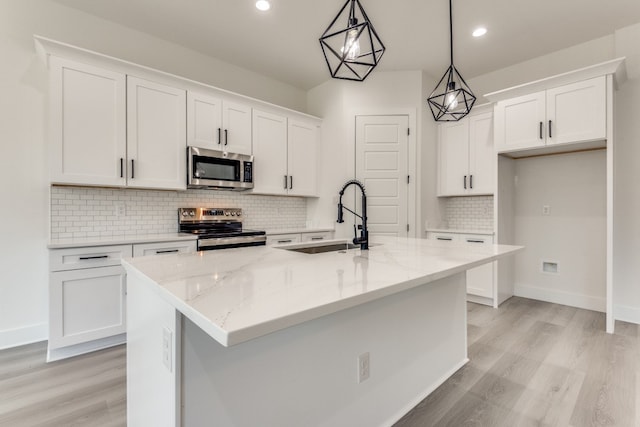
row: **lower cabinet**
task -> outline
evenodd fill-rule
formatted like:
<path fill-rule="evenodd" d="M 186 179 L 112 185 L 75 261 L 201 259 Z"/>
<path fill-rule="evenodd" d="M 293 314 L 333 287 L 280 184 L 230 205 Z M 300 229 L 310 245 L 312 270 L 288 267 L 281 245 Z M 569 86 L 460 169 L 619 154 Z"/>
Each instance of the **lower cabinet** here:
<path fill-rule="evenodd" d="M 466 274 L 467 286 L 467 299 L 470 301 L 496 307 L 498 306 L 496 287 L 495 262 L 468 270 Z M 427 238 L 442 241 L 486 245 L 493 244 L 493 235 L 489 234 L 485 235 L 481 234 L 467 234 L 448 232 L 427 232 Z"/>
<path fill-rule="evenodd" d="M 334 231 L 319 231 L 317 232 L 287 233 L 269 234 L 267 236 L 266 245 L 270 246 L 273 245 L 280 245 L 304 242 L 313 242 L 325 240 L 329 240 L 334 238 Z"/>
<path fill-rule="evenodd" d="M 120 262 L 122 258 L 180 252 L 196 252 L 196 241 L 180 241 L 137 244 L 86 247 L 50 250 L 49 315 L 49 335 L 47 360 L 52 361 L 66 358 L 126 342 L 126 274 Z"/>

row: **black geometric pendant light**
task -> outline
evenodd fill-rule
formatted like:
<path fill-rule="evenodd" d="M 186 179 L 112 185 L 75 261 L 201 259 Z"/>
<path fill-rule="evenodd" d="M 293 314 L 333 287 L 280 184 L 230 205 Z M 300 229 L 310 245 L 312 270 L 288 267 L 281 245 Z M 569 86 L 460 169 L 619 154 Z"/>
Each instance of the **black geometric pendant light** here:
<path fill-rule="evenodd" d="M 327 28 L 319 40 L 332 77 L 339 79 L 363 81 L 379 62 L 385 49 L 383 44 L 366 14 L 359 0 L 347 0 L 338 14 Z M 342 23 L 346 22 L 346 26 L 339 24 L 338 20 Z"/>
<path fill-rule="evenodd" d="M 438 84 L 429 97 L 427 101 L 435 121 L 458 121 L 469 113 L 476 99 L 471 90 L 455 67 L 453 61 L 453 42 L 452 19 L 452 0 L 449 0 L 450 24 L 450 65 Z"/>

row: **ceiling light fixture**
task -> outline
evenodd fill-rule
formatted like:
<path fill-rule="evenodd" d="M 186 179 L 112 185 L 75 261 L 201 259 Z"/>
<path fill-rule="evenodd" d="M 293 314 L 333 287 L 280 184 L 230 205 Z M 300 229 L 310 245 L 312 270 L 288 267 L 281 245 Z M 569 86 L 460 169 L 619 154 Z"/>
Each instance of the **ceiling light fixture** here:
<path fill-rule="evenodd" d="M 472 32 L 472 36 L 475 37 L 480 37 L 486 34 L 487 33 L 487 29 L 484 27 L 478 27 Z"/>
<path fill-rule="evenodd" d="M 385 48 L 364 10 L 359 0 L 348 0 L 319 39 L 327 65 L 333 78 L 349 80 L 363 81 L 378 64 Z M 337 21 L 346 22 L 346 27 L 341 26 Z"/>
<path fill-rule="evenodd" d="M 435 121 L 458 121 L 469 113 L 476 99 L 471 90 L 455 67 L 453 61 L 453 41 L 452 18 L 452 0 L 449 0 L 450 24 L 450 65 L 436 87 L 431 94 L 427 101 Z"/>
<path fill-rule="evenodd" d="M 256 8 L 261 11 L 266 11 L 270 9 L 270 5 L 269 1 L 265 0 L 258 0 L 255 4 Z"/>

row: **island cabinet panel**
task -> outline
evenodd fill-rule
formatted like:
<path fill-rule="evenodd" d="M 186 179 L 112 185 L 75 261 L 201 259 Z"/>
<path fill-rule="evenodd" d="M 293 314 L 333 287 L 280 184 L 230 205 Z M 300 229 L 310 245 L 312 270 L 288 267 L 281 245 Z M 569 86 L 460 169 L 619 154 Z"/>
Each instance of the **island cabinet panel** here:
<path fill-rule="evenodd" d="M 438 153 L 438 196 L 446 196 L 490 195 L 494 192 L 495 153 L 493 146 L 493 116 L 491 112 L 472 114 L 457 122 L 444 123 L 439 126 Z"/>
<path fill-rule="evenodd" d="M 129 186 L 181 190 L 186 189 L 186 91 L 133 77 L 127 77 L 127 181 Z"/>
<path fill-rule="evenodd" d="M 63 184 L 85 184 L 111 186 L 123 186 L 127 182 L 122 169 L 126 153 L 126 86 L 125 75 L 52 56 L 50 60 L 50 148 L 51 182 Z"/>
<path fill-rule="evenodd" d="M 495 142 L 497 151 L 506 153 L 510 152 L 558 145 L 591 142 L 606 139 L 606 77 L 602 76 L 500 101 L 495 106 Z"/>

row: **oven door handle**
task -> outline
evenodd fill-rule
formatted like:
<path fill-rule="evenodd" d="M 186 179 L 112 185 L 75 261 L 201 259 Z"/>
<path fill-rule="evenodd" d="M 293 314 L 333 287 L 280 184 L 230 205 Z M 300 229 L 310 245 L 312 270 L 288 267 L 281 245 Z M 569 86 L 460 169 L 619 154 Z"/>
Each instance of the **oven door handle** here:
<path fill-rule="evenodd" d="M 198 247 L 201 248 L 215 247 L 219 246 L 237 244 L 266 242 L 266 235 L 259 235 L 257 236 L 240 236 L 236 237 L 216 238 L 203 238 L 198 240 Z"/>

